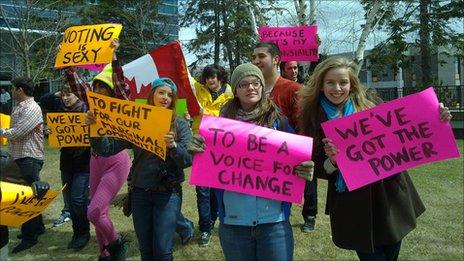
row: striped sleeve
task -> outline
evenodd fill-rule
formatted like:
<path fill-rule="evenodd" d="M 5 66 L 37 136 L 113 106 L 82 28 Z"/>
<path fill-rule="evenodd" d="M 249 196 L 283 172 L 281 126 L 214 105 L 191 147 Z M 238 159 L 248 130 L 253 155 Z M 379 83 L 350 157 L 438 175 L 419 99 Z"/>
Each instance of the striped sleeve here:
<path fill-rule="evenodd" d="M 112 67 L 113 73 L 112 75 L 113 83 L 115 87 L 114 89 L 115 93 L 115 97 L 119 99 L 129 100 L 130 98 L 130 89 L 127 83 L 125 82 L 122 68 L 120 65 L 118 60 L 113 60 L 112 63 Z"/>
<path fill-rule="evenodd" d="M 88 106 L 88 102 L 86 92 L 92 90 L 90 85 L 78 74 L 77 73 L 72 67 L 69 67 L 65 69 L 65 75 L 70 86 L 73 92 L 77 94 L 78 98 L 86 103 L 87 107 Z"/>

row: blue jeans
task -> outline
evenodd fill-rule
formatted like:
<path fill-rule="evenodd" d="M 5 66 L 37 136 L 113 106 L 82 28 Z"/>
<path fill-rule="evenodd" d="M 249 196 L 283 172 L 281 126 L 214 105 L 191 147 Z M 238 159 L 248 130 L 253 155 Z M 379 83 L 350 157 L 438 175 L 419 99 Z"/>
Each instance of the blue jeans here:
<path fill-rule="evenodd" d="M 74 235 L 81 235 L 88 234 L 90 229 L 89 222 L 87 216 L 87 212 L 89 189 L 89 173 L 71 172 L 65 172 L 61 171 L 61 176 L 63 184 L 67 184 L 63 192 L 64 197 L 67 202 L 68 200 L 69 207 L 69 211 L 71 215 L 73 229 Z"/>
<path fill-rule="evenodd" d="M 152 260 L 173 260 L 174 235 L 175 235 L 177 223 L 180 219 L 181 211 L 180 213 L 181 199 L 179 193 L 175 192 L 153 192 L 138 188 L 134 188 L 131 194 L 132 214 L 134 226 L 138 241 L 141 259 L 145 261 Z"/>
<path fill-rule="evenodd" d="M 274 260 L 278 261 L 291 260 L 293 259 L 294 242 L 292 229 L 290 223 L 287 221 L 272 223 L 262 224 L 255 226 L 241 226 L 222 224 L 221 222 L 219 229 L 219 234 L 221 246 L 226 260 Z"/>
<path fill-rule="evenodd" d="M 215 194 L 213 189 L 206 187 L 196 186 L 197 205 L 199 216 L 199 230 L 202 232 L 211 232 L 212 222 L 215 222 L 217 218 L 218 212 L 217 202 Z"/>
<path fill-rule="evenodd" d="M 30 185 L 34 182 L 40 180 L 39 175 L 43 165 L 43 160 L 41 160 L 29 157 L 24 158 L 16 159 L 15 162 L 18 166 L 20 170 L 21 175 L 28 185 Z M 24 223 L 21 227 L 21 232 L 23 236 L 22 241 L 28 241 L 37 242 L 38 235 L 45 231 L 45 227 L 43 222 L 42 215 L 39 215 Z"/>

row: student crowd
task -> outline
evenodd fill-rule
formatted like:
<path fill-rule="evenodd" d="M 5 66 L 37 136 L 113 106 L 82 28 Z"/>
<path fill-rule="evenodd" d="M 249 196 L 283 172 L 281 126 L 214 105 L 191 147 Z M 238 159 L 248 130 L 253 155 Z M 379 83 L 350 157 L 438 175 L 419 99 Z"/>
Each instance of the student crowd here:
<path fill-rule="evenodd" d="M 191 80 L 195 95 L 201 107 L 201 115 L 190 118 L 188 114 L 184 117 L 173 115 L 169 131 L 164 137 L 168 152 L 165 160 L 124 140 L 110 137 L 91 138 L 91 147 L 62 148 L 60 154 L 60 167 L 62 183 L 67 185 L 63 192 L 64 208 L 55 225 L 72 220 L 73 234 L 67 248 L 79 250 L 86 246 L 90 238 L 90 222 L 94 225 L 99 246 L 98 260 L 124 260 L 127 252 L 127 241 L 115 228 L 108 214 L 110 204 L 127 180 L 129 195 L 125 202 L 125 214 L 131 215 L 142 260 L 173 260 L 174 233 L 179 233 L 184 245 L 193 237 L 194 223 L 182 215 L 182 185 L 185 179 L 184 170 L 192 165 L 192 155 L 205 151 L 205 140 L 198 132 L 202 114 L 224 117 L 286 132 L 309 136 L 314 139 L 312 159 L 300 163 L 293 171 L 306 181 L 302 214 L 304 223 L 300 230 L 307 232 L 314 230 L 317 213 L 317 178 L 328 180 L 327 198 L 325 214 L 329 214 L 333 241 L 339 248 L 355 250 L 360 260 L 397 260 L 403 238 L 416 227 L 416 218 L 424 212 L 425 208 L 407 172 L 403 172 L 349 193 L 337 165 L 337 145 L 324 136 L 321 125 L 325 121 L 342 117 L 376 106 L 381 100 L 372 93 L 368 95 L 357 76 L 355 63 L 345 58 L 330 57 L 319 63 L 304 85 L 298 74 L 298 62 L 280 62 L 280 50 L 274 43 L 258 43 L 254 49 L 250 63 L 241 64 L 233 70 L 229 81 L 225 69 L 218 65 L 210 65 L 204 68 L 199 81 Z M 219 189 L 197 186 L 196 191 L 200 234 L 198 244 L 203 247 L 209 245 L 212 229 L 218 220 L 220 243 L 226 260 L 292 260 L 294 251 L 293 231 L 289 221 L 291 203 Z M 48 189 L 48 183 L 38 181 L 44 161 L 44 133 L 41 107 L 32 98 L 34 83 L 28 78 L 13 79 L 12 95 L 17 105 L 12 111 L 10 128 L 0 130 L 0 135 L 9 139 L 11 157 L 19 168 L 25 183 L 34 187 L 39 197 Z M 59 92 L 45 95 L 40 102 L 43 110 L 58 112 L 87 112 L 89 107 L 86 92 L 90 91 L 120 99 L 129 100 L 130 92 L 124 80 L 123 71 L 115 53 L 120 44 L 117 39 L 111 43 L 114 50 L 113 60 L 88 85 L 72 66 L 64 69 L 65 80 Z M 175 110 L 178 90 L 175 83 L 169 78 L 160 78 L 153 81 L 147 100 L 149 105 Z M 33 247 L 45 230 L 41 214 L 21 226 L 21 242 L 11 250 L 13 254 Z M 1 226 L 2 261 L 7 256 L 8 229 Z M 441 105 L 441 119 L 448 122 L 451 118 L 450 111 Z M 95 115 L 89 112 L 85 122 L 90 125 L 95 123 Z M 132 163 L 126 149 L 133 150 Z"/>

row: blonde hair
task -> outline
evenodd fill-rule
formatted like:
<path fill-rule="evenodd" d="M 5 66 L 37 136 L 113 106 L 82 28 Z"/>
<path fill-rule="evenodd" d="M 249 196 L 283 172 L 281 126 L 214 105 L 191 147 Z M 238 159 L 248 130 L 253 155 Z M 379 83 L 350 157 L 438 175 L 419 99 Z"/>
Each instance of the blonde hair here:
<path fill-rule="evenodd" d="M 320 98 L 325 76 L 329 70 L 342 68 L 347 69 L 350 82 L 350 91 L 349 96 L 352 100 L 356 111 L 359 111 L 376 106 L 375 104 L 367 98 L 365 88 L 361 83 L 356 73 L 356 69 L 357 65 L 352 61 L 343 57 L 330 57 L 317 65 L 313 73 L 300 92 L 299 109 L 300 107 L 299 118 L 299 126 L 301 131 L 306 135 L 313 137 L 315 137 L 321 134 L 320 124 L 322 120 L 321 116 L 323 113 L 319 103 Z"/>

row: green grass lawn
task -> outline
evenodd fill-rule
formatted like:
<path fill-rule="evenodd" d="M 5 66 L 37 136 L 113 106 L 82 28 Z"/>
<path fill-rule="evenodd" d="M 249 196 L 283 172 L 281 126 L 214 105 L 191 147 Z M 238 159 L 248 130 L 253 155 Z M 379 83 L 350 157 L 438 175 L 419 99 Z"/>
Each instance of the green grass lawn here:
<path fill-rule="evenodd" d="M 463 188 L 463 157 L 427 165 L 410 170 L 410 174 L 420 195 L 426 206 L 427 210 L 418 220 L 418 227 L 404 239 L 400 256 L 400 260 L 463 260 L 464 235 L 463 226 L 464 207 Z M 92 229 L 92 238 L 88 246 L 78 252 L 67 249 L 67 244 L 71 240 L 72 230 L 70 221 L 59 228 L 52 228 L 52 223 L 59 216 L 63 203 L 60 195 L 44 213 L 44 219 L 47 230 L 45 234 L 40 237 L 38 245 L 29 250 L 10 256 L 12 260 L 96 260 L 98 255 L 98 246 L 95 240 L 95 234 Z M 316 230 L 309 234 L 302 234 L 299 228 L 303 221 L 301 215 L 302 206 L 293 205 L 291 219 L 294 230 L 295 246 L 294 260 L 350 260 L 357 259 L 356 254 L 352 251 L 343 250 L 335 247 L 331 240 L 329 219 L 324 213 L 326 193 L 326 182 L 321 180 L 319 184 L 319 213 L 316 223 Z M 181 246 L 177 237 L 174 256 L 178 260 L 222 260 L 223 256 L 219 242 L 217 228 L 214 229 L 210 245 L 205 248 L 198 247 L 196 242 L 199 233 L 196 227 L 196 237 L 187 246 Z M 140 260 L 139 253 L 131 218 L 125 217 L 120 209 L 113 207 L 111 211 L 111 217 L 118 231 L 127 234 L 131 240 L 128 260 Z M 59 150 L 47 148 L 45 165 L 41 173 L 42 179 L 48 181 L 54 189 L 60 189 L 59 158 Z M 198 218 L 196 207 L 196 199 L 194 187 L 185 184 L 184 191 L 183 214 L 197 224 Z M 10 229 L 10 251 L 19 241 L 16 237 L 19 229 Z M 463 140 L 459 140 L 459 145 L 462 156 L 463 152 Z M 125 186 L 120 192 L 125 192 Z"/>

